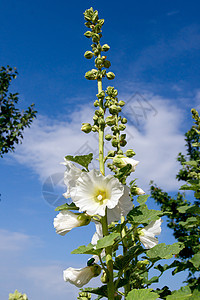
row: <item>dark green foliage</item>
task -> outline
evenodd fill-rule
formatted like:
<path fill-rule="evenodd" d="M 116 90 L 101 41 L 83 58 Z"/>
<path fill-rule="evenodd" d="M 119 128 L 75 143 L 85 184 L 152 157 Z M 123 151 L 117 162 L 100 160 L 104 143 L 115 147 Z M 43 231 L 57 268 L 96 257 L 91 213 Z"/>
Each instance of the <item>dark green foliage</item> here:
<path fill-rule="evenodd" d="M 20 111 L 16 106 L 18 102 L 19 98 L 18 97 L 18 93 L 9 93 L 9 87 L 12 80 L 16 78 L 18 73 L 15 68 L 10 68 L 12 67 L 7 66 L 7 68 L 3 67 L 0 68 L 0 155 L 2 158 L 4 154 L 15 150 L 15 145 L 19 143 L 23 138 L 23 131 L 25 127 L 30 127 L 31 123 L 36 116 L 36 112 L 34 109 L 34 103 L 24 111 Z"/>
<path fill-rule="evenodd" d="M 186 182 L 181 188 L 183 190 L 190 190 L 194 192 L 194 202 L 193 206 L 185 197 L 185 194 L 178 192 L 176 196 L 172 197 L 161 189 L 155 185 L 151 184 L 151 195 L 160 206 L 162 211 L 164 212 L 168 219 L 168 227 L 173 229 L 173 233 L 176 239 L 183 244 L 184 248 L 182 249 L 177 257 L 181 260 L 180 261 L 176 260 L 170 267 L 175 267 L 173 274 L 181 271 L 188 270 L 189 274 L 187 281 L 192 290 L 200 288 L 200 285 L 198 276 L 199 266 L 198 261 L 200 258 L 200 248 L 199 244 L 200 234 L 200 210 L 199 206 L 200 194 L 200 187 L 199 183 L 200 179 L 200 136 L 200 119 L 198 113 L 194 110 L 192 110 L 193 117 L 195 120 L 195 124 L 185 135 L 187 154 L 185 155 L 179 152 L 178 159 L 181 165 L 181 168 L 176 178 Z"/>

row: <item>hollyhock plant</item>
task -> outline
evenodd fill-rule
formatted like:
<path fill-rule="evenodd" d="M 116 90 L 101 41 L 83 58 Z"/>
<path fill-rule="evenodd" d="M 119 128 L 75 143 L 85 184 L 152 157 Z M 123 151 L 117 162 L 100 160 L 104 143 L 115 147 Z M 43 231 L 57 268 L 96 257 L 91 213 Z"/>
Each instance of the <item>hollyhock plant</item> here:
<path fill-rule="evenodd" d="M 154 267 L 154 261 L 171 256 L 180 252 L 181 248 L 179 244 L 171 245 L 159 244 L 156 235 L 161 234 L 161 219 L 162 213 L 158 210 L 149 209 L 145 203 L 148 197 L 142 189 L 138 187 L 134 178 L 127 183 L 129 176 L 133 176 L 139 162 L 131 157 L 137 154 L 131 149 L 123 149 L 127 144 L 125 131 L 127 120 L 121 112 L 125 102 L 118 99 L 118 91 L 112 86 L 103 89 L 102 82 L 104 78 L 110 80 L 114 79 L 114 73 L 107 70 L 111 65 L 105 54 L 110 48 L 107 44 L 101 45 L 103 19 L 99 19 L 98 12 L 90 8 L 84 14 L 87 29 L 85 36 L 92 39 L 92 51 L 86 51 L 84 57 L 91 60 L 94 56 L 95 69 L 93 68 L 85 74 L 85 79 L 97 81 L 98 92 L 94 104 L 95 109 L 91 124 L 86 122 L 82 123 L 81 130 L 87 134 L 93 133 L 97 135 L 99 170 L 89 168 L 93 158 L 93 153 L 73 156 L 67 154 L 64 164 L 66 168 L 64 175 L 64 181 L 67 187 L 67 192 L 63 195 L 73 201 L 70 205 L 66 203 L 55 209 L 60 212 L 53 222 L 58 234 L 64 235 L 73 228 L 86 225 L 91 221 L 95 222 L 96 230 L 92 237 L 91 242 L 87 245 L 82 245 L 72 251 L 72 254 L 84 254 L 92 256 L 87 262 L 87 267 L 80 269 L 68 268 L 63 273 L 64 280 L 73 284 L 78 287 L 82 287 L 89 282 L 91 278 L 99 275 L 103 271 L 101 279 L 103 286 L 94 289 L 90 288 L 83 291 L 85 299 L 90 299 L 88 292 L 98 295 L 98 299 L 105 298 L 110 300 L 121 299 L 148 299 L 149 295 L 153 299 L 159 298 L 162 292 L 153 292 L 148 288 L 152 283 L 157 282 L 159 277 L 148 278 L 147 274 L 150 269 Z M 111 149 L 105 150 L 104 144 L 106 139 L 110 143 Z M 137 243 L 138 239 L 144 245 L 145 249 Z M 141 229 L 140 224 L 149 224 Z M 145 261 L 138 261 L 145 256 Z M 72 213 L 71 209 L 77 211 L 77 213 Z M 113 173 L 107 175 L 108 170 Z M 81 168 L 75 167 L 77 163 Z M 77 299 L 83 299 L 82 295 Z M 141 290 L 141 294 L 137 294 Z"/>
<path fill-rule="evenodd" d="M 149 249 L 153 247 L 158 244 L 158 240 L 155 236 L 160 234 L 161 232 L 161 222 L 162 222 L 161 218 L 157 220 L 152 222 L 148 225 L 143 228 L 139 231 L 139 238 L 141 242 L 145 247 L 147 249 Z"/>
<path fill-rule="evenodd" d="M 73 213 L 70 211 L 61 211 L 54 219 L 54 226 L 56 230 L 56 234 L 57 233 L 61 235 L 64 235 L 69 232 L 73 228 L 87 225 L 90 223 L 91 217 L 85 214 Z"/>

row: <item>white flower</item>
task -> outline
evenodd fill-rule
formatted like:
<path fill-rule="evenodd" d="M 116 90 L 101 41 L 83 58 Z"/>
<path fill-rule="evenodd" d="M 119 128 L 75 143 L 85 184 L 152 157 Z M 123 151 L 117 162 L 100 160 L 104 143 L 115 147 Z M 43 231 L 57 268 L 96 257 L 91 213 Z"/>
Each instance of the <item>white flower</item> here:
<path fill-rule="evenodd" d="M 103 238 L 103 233 L 102 224 L 99 222 L 95 222 L 96 230 L 96 231 L 93 236 L 91 242 L 91 244 L 96 245 L 98 240 L 102 238 Z M 94 262 L 96 263 L 100 260 L 99 259 L 98 255 L 93 255 L 92 258 L 94 258 Z M 104 257 L 106 255 L 105 250 L 104 248 L 101 253 L 101 257 Z"/>
<path fill-rule="evenodd" d="M 119 221 L 122 215 L 123 216 L 125 217 L 133 207 L 133 205 L 131 199 L 129 195 L 130 190 L 125 184 L 124 187 L 124 191 L 123 195 L 120 198 L 118 203 L 113 209 L 109 209 L 107 210 L 107 214 L 108 224 L 115 221 Z"/>
<path fill-rule="evenodd" d="M 65 159 L 65 162 L 61 163 L 65 165 L 67 169 L 66 170 L 64 174 L 64 183 L 66 184 L 67 188 L 67 192 L 62 195 L 66 198 L 70 198 L 71 197 L 70 192 L 70 188 L 75 187 L 76 185 L 76 181 L 79 177 L 81 174 L 83 172 L 72 163 L 68 160 Z"/>
<path fill-rule="evenodd" d="M 83 214 L 77 214 L 73 213 L 70 211 L 61 211 L 54 219 L 54 226 L 56 230 L 56 234 L 57 233 L 63 236 L 73 228 L 81 226 L 88 225 L 89 224 L 91 219 L 90 216 Z"/>
<path fill-rule="evenodd" d="M 95 264 L 91 266 L 90 266 L 80 269 L 71 268 L 71 267 L 63 271 L 63 275 L 64 281 L 69 282 L 80 288 L 81 287 L 89 282 L 92 278 L 97 276 L 101 273 L 101 269 L 99 265 Z"/>
<path fill-rule="evenodd" d="M 127 164 L 131 164 L 132 166 L 132 167 L 131 171 L 134 172 L 136 168 L 137 164 L 138 166 L 139 161 L 126 157 L 125 157 L 121 159 L 123 160 L 123 161 L 127 166 Z"/>
<path fill-rule="evenodd" d="M 161 232 L 161 222 L 162 222 L 161 218 L 157 220 L 152 222 L 148 225 L 144 227 L 144 228 L 140 230 L 139 234 L 139 238 L 141 242 L 142 242 L 146 249 L 149 249 L 153 247 L 158 244 L 158 239 L 154 237 L 156 236 L 154 235 L 159 235 Z"/>
<path fill-rule="evenodd" d="M 77 207 L 79 207 L 79 211 L 85 211 L 89 215 L 93 215 L 97 214 L 104 217 L 106 207 L 113 209 L 118 203 L 120 198 L 124 192 L 124 186 L 120 183 L 118 179 L 111 175 L 103 176 L 98 170 L 93 170 L 89 172 L 82 172 L 76 181 L 76 185 L 69 188 L 71 198 Z"/>

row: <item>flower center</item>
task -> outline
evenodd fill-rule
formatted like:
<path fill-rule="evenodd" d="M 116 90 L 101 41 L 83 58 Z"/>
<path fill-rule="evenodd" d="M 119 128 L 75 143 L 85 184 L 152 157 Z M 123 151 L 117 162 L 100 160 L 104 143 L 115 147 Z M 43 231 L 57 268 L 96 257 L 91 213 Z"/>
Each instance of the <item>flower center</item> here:
<path fill-rule="evenodd" d="M 95 195 L 94 197 L 95 201 L 99 203 L 101 205 L 105 203 L 106 201 L 107 203 L 108 196 L 108 192 L 105 190 L 97 188 L 95 191 Z"/>

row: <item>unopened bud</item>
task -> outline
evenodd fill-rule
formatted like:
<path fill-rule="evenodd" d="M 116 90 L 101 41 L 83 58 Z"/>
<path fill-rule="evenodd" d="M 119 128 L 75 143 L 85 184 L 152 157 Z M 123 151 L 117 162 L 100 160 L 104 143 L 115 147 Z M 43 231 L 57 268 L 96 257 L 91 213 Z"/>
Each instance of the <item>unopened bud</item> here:
<path fill-rule="evenodd" d="M 110 157 L 114 157 L 115 153 L 115 151 L 114 150 L 110 150 L 109 152 L 108 150 L 107 156 Z"/>
<path fill-rule="evenodd" d="M 97 79 L 97 70 L 96 69 L 92 69 L 91 71 L 86 72 L 85 77 L 85 78 L 89 80 L 93 80 Z"/>
<path fill-rule="evenodd" d="M 109 111 L 111 114 L 115 114 L 118 113 L 118 106 L 116 105 L 111 105 L 109 109 Z"/>
<path fill-rule="evenodd" d="M 119 127 L 120 132 L 121 131 L 125 130 L 126 126 L 124 124 L 120 124 Z"/>
<path fill-rule="evenodd" d="M 138 187 L 133 187 L 135 188 L 131 189 L 132 194 L 135 195 L 144 195 L 145 193 L 142 189 Z"/>
<path fill-rule="evenodd" d="M 112 146 L 115 147 L 119 146 L 118 145 L 118 141 L 117 140 L 113 138 L 112 142 Z"/>
<path fill-rule="evenodd" d="M 110 47 L 108 44 L 104 44 L 102 47 L 102 51 L 106 52 L 107 51 L 111 48 Z"/>
<path fill-rule="evenodd" d="M 109 68 L 111 65 L 110 61 L 106 60 L 104 60 L 103 64 L 105 68 Z"/>
<path fill-rule="evenodd" d="M 92 128 L 91 124 L 87 123 L 82 123 L 82 125 L 81 130 L 86 133 L 90 133 L 92 129 Z"/>
<path fill-rule="evenodd" d="M 97 107 L 99 106 L 99 101 L 97 100 L 94 101 L 94 106 Z"/>
<path fill-rule="evenodd" d="M 89 215 L 82 213 L 77 217 L 77 219 L 80 223 L 79 227 L 80 226 L 85 226 L 89 224 L 91 220 L 91 217 Z"/>
<path fill-rule="evenodd" d="M 125 147 L 127 143 L 127 141 L 125 140 L 121 140 L 120 142 L 120 146 Z"/>
<path fill-rule="evenodd" d="M 127 157 L 133 157 L 136 153 L 131 149 L 130 149 L 125 152 L 125 153 Z"/>
<path fill-rule="evenodd" d="M 112 137 L 110 134 L 106 134 L 108 135 L 105 135 L 105 139 L 108 141 L 109 141 L 113 138 Z"/>
<path fill-rule="evenodd" d="M 105 97 L 105 93 L 106 92 L 102 91 L 96 95 L 99 99 L 103 99 Z"/>
<path fill-rule="evenodd" d="M 85 58 L 90 59 L 92 58 L 94 54 L 92 54 L 94 53 L 90 51 L 86 51 L 84 55 Z"/>
<path fill-rule="evenodd" d="M 117 103 L 122 107 L 125 105 L 125 102 L 121 100 Z"/>
<path fill-rule="evenodd" d="M 108 277 L 105 271 L 103 271 L 103 273 L 101 277 L 101 282 L 103 283 L 107 283 L 108 281 Z"/>
<path fill-rule="evenodd" d="M 115 117 L 113 116 L 108 116 L 105 121 L 107 122 L 105 123 L 109 126 L 111 126 L 115 124 L 116 122 Z"/>
<path fill-rule="evenodd" d="M 126 124 L 127 123 L 127 119 L 126 118 L 122 118 L 121 121 L 122 124 Z"/>
<path fill-rule="evenodd" d="M 83 34 L 88 38 L 90 38 L 92 36 L 92 32 L 91 31 L 87 31 Z"/>
<path fill-rule="evenodd" d="M 115 78 L 115 74 L 112 72 L 108 72 L 106 75 L 107 79 L 111 80 Z"/>

